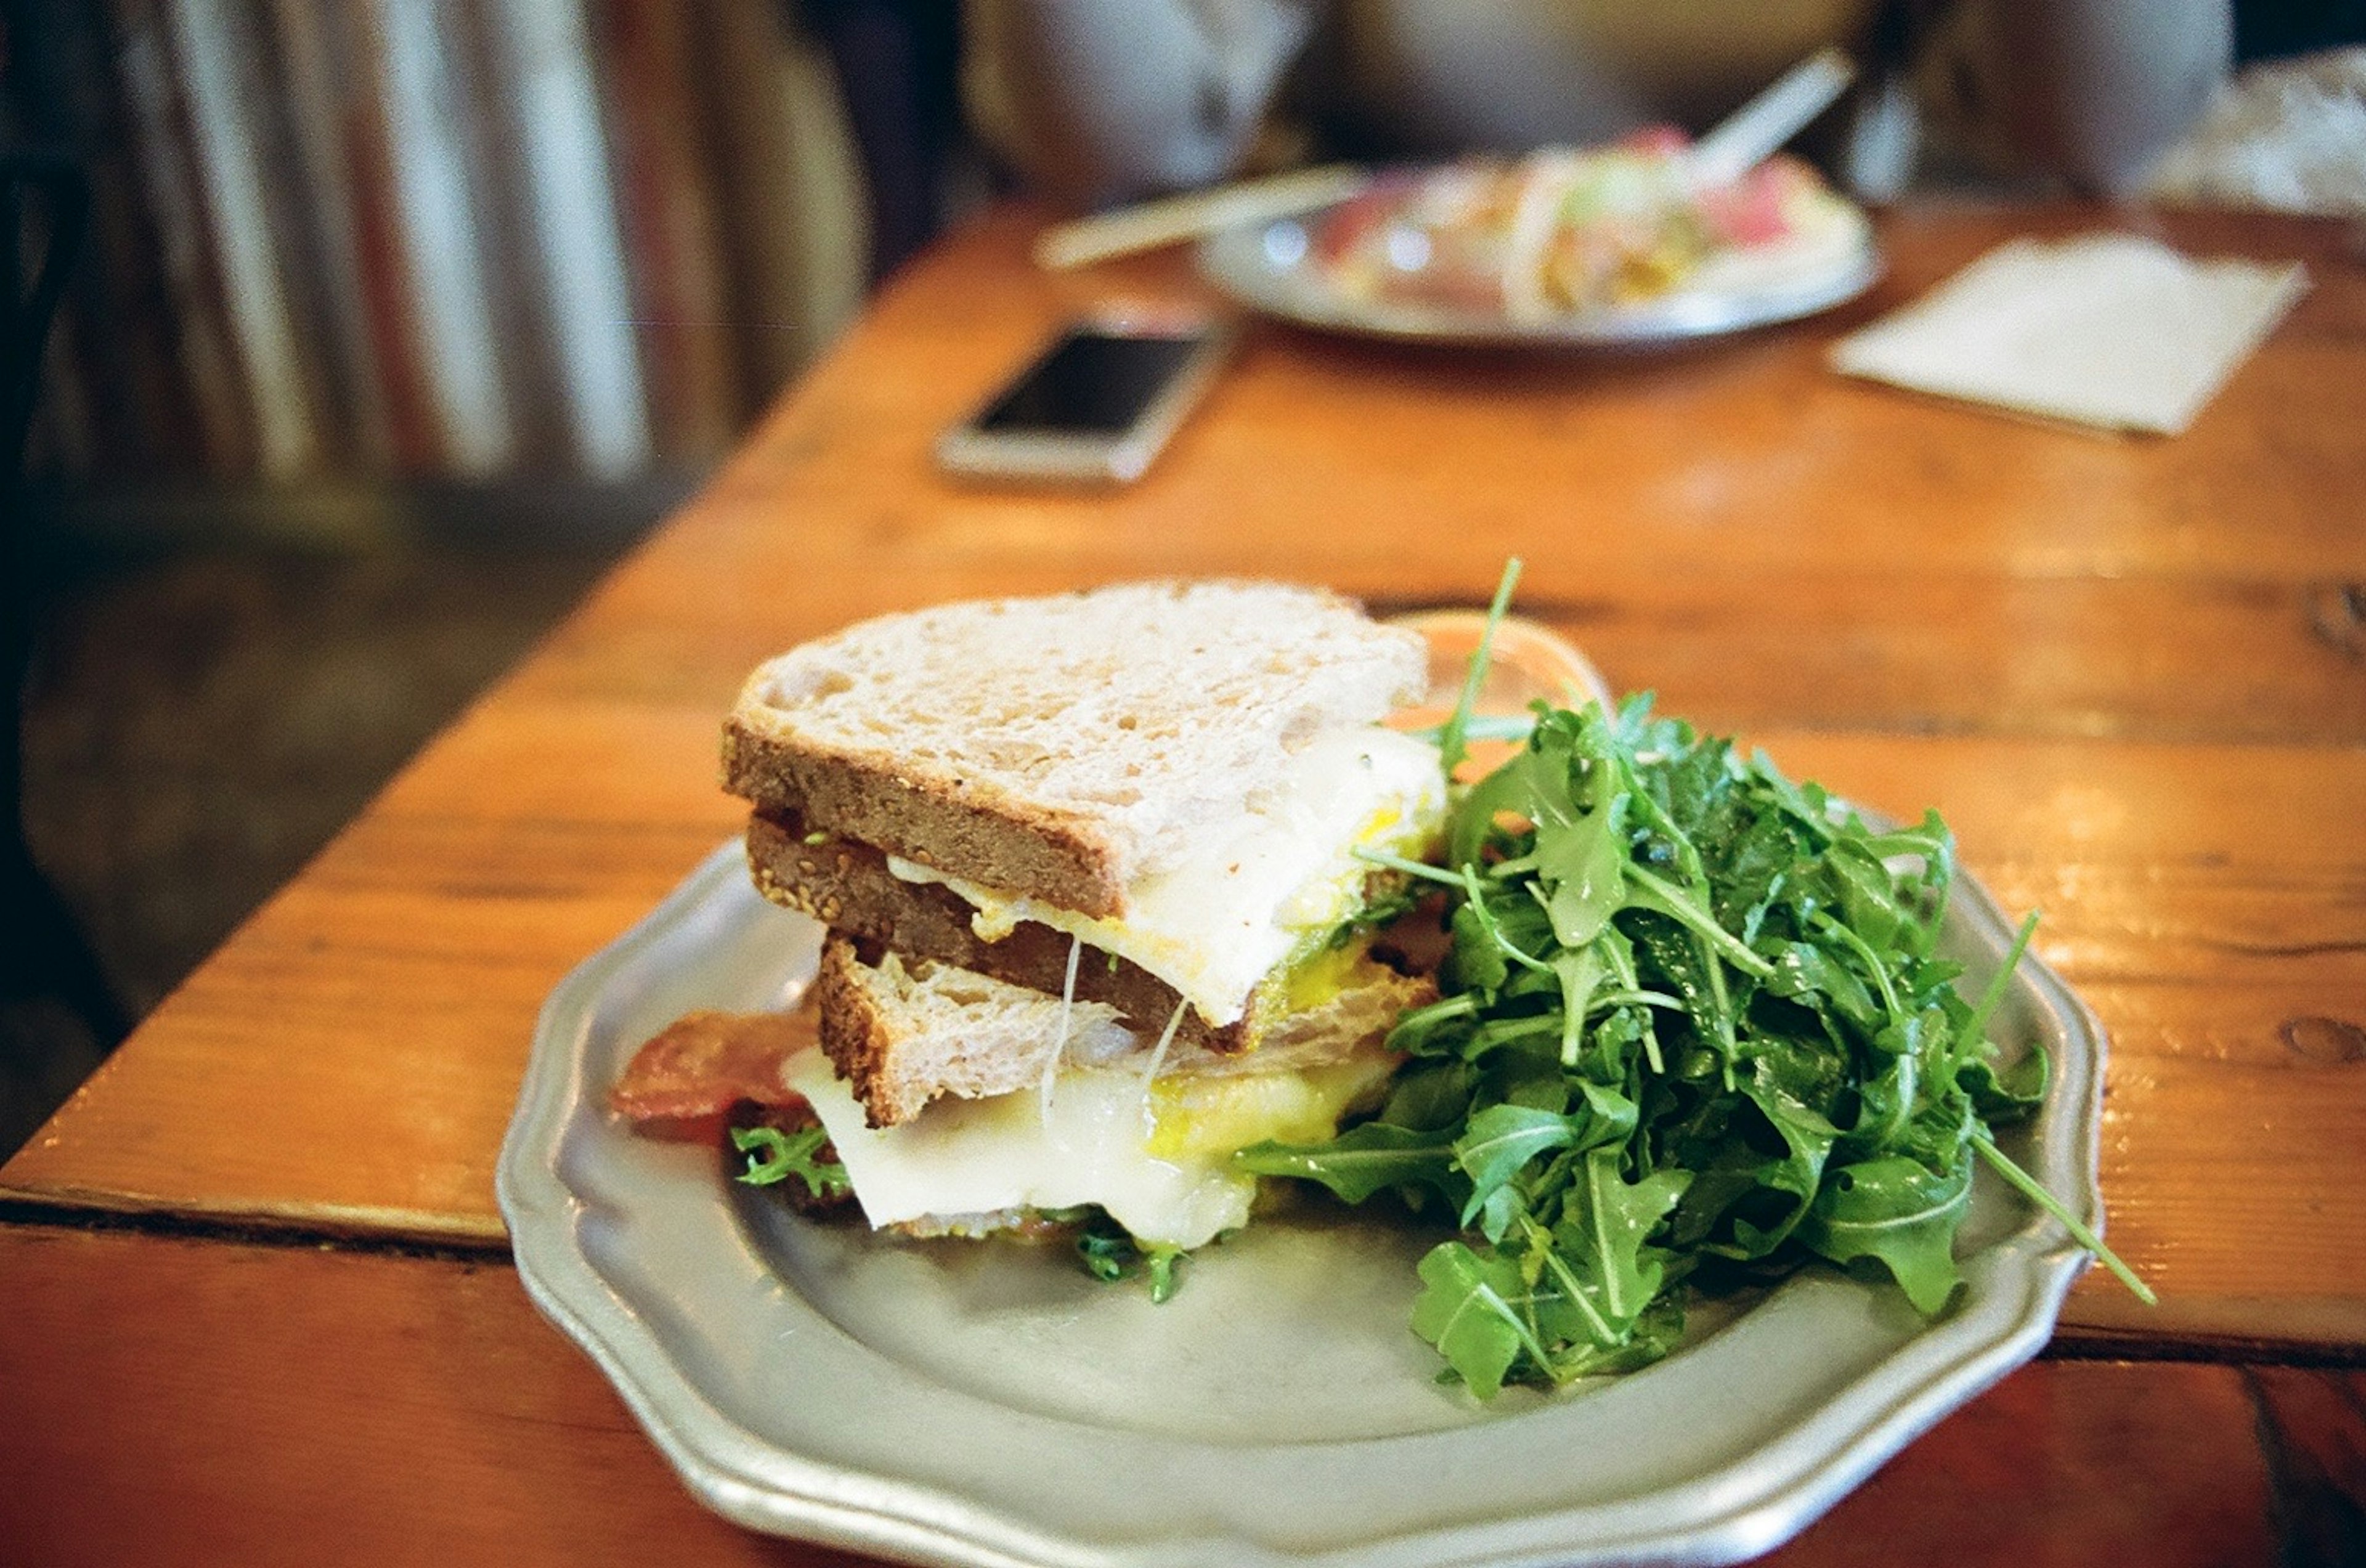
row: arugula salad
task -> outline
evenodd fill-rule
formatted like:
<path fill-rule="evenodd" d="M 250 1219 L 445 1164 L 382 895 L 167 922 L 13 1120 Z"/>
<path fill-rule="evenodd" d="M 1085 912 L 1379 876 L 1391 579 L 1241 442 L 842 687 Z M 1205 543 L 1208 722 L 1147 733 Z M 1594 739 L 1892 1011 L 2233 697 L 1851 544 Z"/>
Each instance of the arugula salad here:
<path fill-rule="evenodd" d="M 1691 1288 L 1768 1280 L 1816 1259 L 1888 1278 L 1924 1315 L 1943 1312 L 1961 1280 L 1952 1249 L 1981 1162 L 2063 1223 L 2146 1301 L 2151 1293 L 2100 1240 L 1996 1146 L 1992 1129 L 2030 1116 L 2044 1098 L 2048 1064 L 2037 1052 L 2007 1067 L 1987 1031 L 2035 923 L 2026 920 L 2003 964 L 1975 1000 L 1957 993 L 1961 967 L 1935 952 L 1955 865 L 1951 834 L 1935 813 L 1905 827 L 1874 826 L 1821 791 L 1632 699 L 1614 713 L 1544 705 L 1510 724 L 1471 716 L 1489 643 L 1482 639 L 1458 709 L 1438 734 L 1450 774 L 1480 735 L 1525 739 L 1518 753 L 1459 795 L 1442 866 L 1370 856 L 1444 891 L 1451 939 L 1438 1001 L 1404 1015 L 1389 1042 L 1407 1058 L 1379 1112 L 1321 1145 L 1259 1145 L 1234 1156 L 1243 1171 L 1314 1181 L 1352 1204 L 1385 1192 L 1457 1228 L 1424 1258 L 1411 1325 L 1482 1399 L 1510 1382 L 1549 1385 L 1647 1365 L 1677 1347 Z M 1514 561 L 1490 610 L 1490 639 L 1517 576 Z"/>

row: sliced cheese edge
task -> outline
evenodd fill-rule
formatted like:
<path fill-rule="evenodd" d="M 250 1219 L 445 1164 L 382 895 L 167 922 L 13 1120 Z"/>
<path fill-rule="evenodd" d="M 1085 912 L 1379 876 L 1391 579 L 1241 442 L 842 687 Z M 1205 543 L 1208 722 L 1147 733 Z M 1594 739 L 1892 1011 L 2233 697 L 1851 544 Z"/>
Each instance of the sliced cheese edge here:
<path fill-rule="evenodd" d="M 1247 1222 L 1256 1180 L 1232 1171 L 1229 1156 L 1237 1149 L 1270 1138 L 1300 1143 L 1326 1137 L 1347 1111 L 1371 1095 L 1393 1070 L 1397 1059 L 1375 1045 L 1349 1061 L 1301 1070 L 1211 1078 L 1146 1078 L 1139 1070 L 1078 1070 L 1059 1075 L 1048 1098 L 1031 1089 L 980 1100 L 941 1100 L 909 1122 L 885 1130 L 869 1127 L 863 1111 L 818 1048 L 797 1054 L 783 1067 L 784 1082 L 808 1100 L 828 1134 L 866 1218 L 876 1228 L 964 1216 L 1098 1204 L 1142 1243 L 1192 1249 Z"/>

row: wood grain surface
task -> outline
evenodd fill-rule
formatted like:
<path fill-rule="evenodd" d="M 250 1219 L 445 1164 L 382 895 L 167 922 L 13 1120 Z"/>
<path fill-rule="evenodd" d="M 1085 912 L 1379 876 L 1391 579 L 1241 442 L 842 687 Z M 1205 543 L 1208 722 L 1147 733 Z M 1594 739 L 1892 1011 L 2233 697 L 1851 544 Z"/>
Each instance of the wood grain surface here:
<path fill-rule="evenodd" d="M 861 1559 L 742 1532 L 697 1506 L 596 1371 L 538 1319 L 503 1265 L 23 1225 L 0 1230 L 0 1292 L 13 1324 L 0 1355 L 0 1559 L 56 1568 L 124 1564 L 518 1564 L 771 1563 L 813 1568 Z M 2361 1373 L 2208 1365 L 2045 1361 L 2023 1369 L 1901 1454 L 1769 1562 L 1778 1568 L 1928 1562 L 2193 1565 L 2347 1559 L 2282 1555 L 2290 1548 L 2341 1544 L 2366 1491 Z"/>

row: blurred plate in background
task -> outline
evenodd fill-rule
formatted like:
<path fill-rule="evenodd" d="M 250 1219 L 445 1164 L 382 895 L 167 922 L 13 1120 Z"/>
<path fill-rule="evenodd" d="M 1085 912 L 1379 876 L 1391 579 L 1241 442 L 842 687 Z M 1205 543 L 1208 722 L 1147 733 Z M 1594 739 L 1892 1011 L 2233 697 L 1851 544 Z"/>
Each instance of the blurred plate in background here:
<path fill-rule="evenodd" d="M 1202 275 L 1230 299 L 1252 310 L 1320 330 L 1407 341 L 1466 344 L 1648 348 L 1694 341 L 1800 319 L 1836 307 L 1863 294 L 1881 275 L 1880 256 L 1867 223 L 1855 223 L 1811 243 L 1768 254 L 1739 251 L 1718 254 L 1671 291 L 1635 304 L 1521 319 L 1500 308 L 1371 297 L 1345 288 L 1322 259 L 1322 229 L 1333 209 L 1298 217 L 1226 229 L 1200 242 L 1197 260 Z"/>

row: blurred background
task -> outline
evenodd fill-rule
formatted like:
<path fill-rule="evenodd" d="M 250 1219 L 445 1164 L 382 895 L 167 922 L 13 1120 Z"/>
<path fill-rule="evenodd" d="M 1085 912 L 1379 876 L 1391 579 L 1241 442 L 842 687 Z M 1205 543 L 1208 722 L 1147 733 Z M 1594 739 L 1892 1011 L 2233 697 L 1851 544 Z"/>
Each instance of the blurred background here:
<path fill-rule="evenodd" d="M 6 0 L 0 16 L 10 241 L 8 649 L 21 692 L 12 786 L 0 1021 L 0 1156 L 16 1147 L 146 1011 L 331 836 L 418 747 L 566 610 L 618 554 L 682 499 L 859 309 L 867 288 L 984 188 L 954 125 L 955 8 L 920 0 Z"/>
<path fill-rule="evenodd" d="M 4 772 L 11 790 L 0 979 L 0 1156 L 16 1148 L 142 1015 L 704 476 L 918 247 L 1018 183 L 983 146 L 1031 167 L 1006 130 L 1031 109 L 1025 73 L 969 70 L 986 34 L 1008 35 L 1025 0 L 1 0 L 0 148 L 7 160 L 6 648 L 20 702 Z M 1866 0 L 1863 42 L 1878 52 L 1903 28 L 1940 43 L 1909 62 L 1930 118 L 1904 181 L 2025 179 L 1993 121 L 1951 135 L 1946 109 L 1981 97 L 1981 20 L 2009 1 Z M 2236 6 L 2234 54 L 2262 62 L 2366 37 L 2366 0 Z M 1278 115 L 1247 156 L 1304 156 L 1310 135 Z M 2366 66 L 2354 63 L 2326 90 L 2366 118 Z M 1335 151 L 1390 151 L 1335 124 L 1314 130 Z"/>

